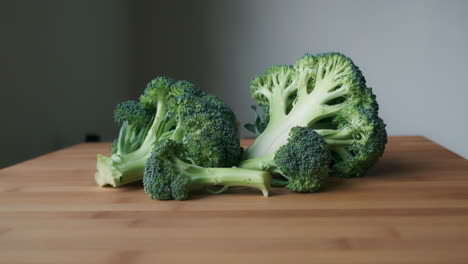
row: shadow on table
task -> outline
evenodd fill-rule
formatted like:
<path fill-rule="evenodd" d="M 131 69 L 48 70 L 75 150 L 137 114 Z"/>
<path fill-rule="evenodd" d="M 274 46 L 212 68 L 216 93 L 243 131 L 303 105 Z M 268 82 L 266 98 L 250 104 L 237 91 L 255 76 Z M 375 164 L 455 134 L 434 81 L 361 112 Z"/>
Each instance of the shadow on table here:
<path fill-rule="evenodd" d="M 364 177 L 354 178 L 346 178 L 334 177 L 332 176 L 327 179 L 327 182 L 319 192 L 330 192 L 341 191 L 353 188 L 363 180 L 372 180 L 372 178 L 378 179 L 389 177 L 401 177 L 406 175 L 410 172 L 417 170 L 421 170 L 421 167 L 416 164 L 411 164 L 404 160 L 399 159 L 395 157 L 389 158 L 382 158 L 374 167 L 370 169 Z M 243 187 L 238 187 L 234 188 L 230 188 L 226 193 L 227 195 L 240 193 L 246 195 L 259 195 L 259 191 L 254 189 Z M 128 192 L 141 191 L 143 187 L 142 181 L 136 182 L 119 187 L 120 191 Z M 197 200 L 212 196 L 201 190 L 196 190 L 192 192 L 190 200 Z M 283 188 L 272 188 L 271 195 L 276 196 L 286 195 L 292 192 Z"/>
<path fill-rule="evenodd" d="M 381 179 L 399 177 L 405 177 L 408 173 L 416 171 L 422 168 L 417 164 L 411 164 L 406 161 L 393 157 L 391 158 L 381 159 L 375 166 L 368 170 L 368 171 L 363 177 L 349 178 L 343 178 L 335 176 L 332 176 L 328 178 L 326 185 L 322 188 L 321 192 L 329 192 L 340 191 L 353 188 L 355 186 L 359 185 L 360 182 L 365 181 L 371 181 L 374 179 Z M 414 177 L 411 178 L 414 180 Z"/>
<path fill-rule="evenodd" d="M 410 172 L 416 171 L 417 170 L 421 170 L 421 168 L 418 164 L 410 163 L 407 161 L 392 157 L 393 158 L 382 159 L 373 167 L 368 171 L 365 177 L 392 177 L 405 175 Z"/>
<path fill-rule="evenodd" d="M 142 181 L 138 181 L 136 182 L 130 183 L 119 187 L 117 187 L 123 191 L 129 191 L 142 190 L 143 188 L 143 183 Z"/>

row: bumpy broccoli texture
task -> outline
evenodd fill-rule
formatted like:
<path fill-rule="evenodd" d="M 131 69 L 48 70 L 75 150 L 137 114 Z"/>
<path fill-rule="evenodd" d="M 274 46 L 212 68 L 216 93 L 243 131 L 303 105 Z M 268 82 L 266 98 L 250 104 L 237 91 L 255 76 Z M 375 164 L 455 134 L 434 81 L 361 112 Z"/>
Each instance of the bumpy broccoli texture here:
<path fill-rule="evenodd" d="M 229 107 L 215 96 L 206 93 L 188 81 L 177 81 L 164 77 L 156 78 L 149 83 L 138 101 L 126 101 L 116 106 L 114 113 L 115 122 L 120 126 L 119 136 L 112 145 L 112 156 L 98 155 L 95 178 L 98 185 L 115 187 L 143 179 L 144 190 L 151 199 L 166 200 L 186 200 L 196 189 L 216 194 L 222 193 L 234 186 L 250 187 L 261 191 L 267 197 L 271 186 L 285 188 L 295 192 L 308 193 L 320 191 L 325 184 L 329 175 L 344 177 L 362 177 L 382 156 L 387 142 L 386 125 L 378 115 L 379 109 L 376 98 L 359 69 L 349 58 L 339 53 L 327 53 L 316 55 L 306 54 L 293 65 L 272 66 L 251 82 L 251 95 L 262 109 L 258 114 L 256 107 L 252 107 L 256 114 L 255 123 L 244 126 L 258 136 L 251 146 L 244 151 L 240 146 L 236 117 Z"/>
<path fill-rule="evenodd" d="M 268 196 L 270 186 L 271 176 L 269 173 L 262 171 L 234 168 L 207 168 L 199 166 L 194 160 L 188 157 L 189 153 L 184 144 L 168 139 L 157 146 L 152 154 L 149 158 L 144 173 L 144 189 L 148 196 L 154 199 L 163 200 L 184 200 L 188 198 L 192 190 L 218 185 L 229 186 L 245 186 L 255 188 L 261 190 L 264 196 Z"/>
<path fill-rule="evenodd" d="M 240 162 L 239 167 L 241 168 L 267 171 L 278 175 L 281 179 L 273 178 L 272 183 L 276 186 L 282 186 L 293 191 L 300 192 L 317 192 L 323 185 L 328 175 L 331 158 L 329 147 L 325 140 L 316 132 L 312 129 L 307 127 L 295 127 L 291 129 L 289 137 L 286 144 L 281 146 L 275 153 L 246 160 Z"/>
<path fill-rule="evenodd" d="M 251 87 L 251 95 L 263 109 L 263 118 L 258 118 L 254 124 L 250 124 L 245 127 L 259 135 L 253 143 L 245 152 L 244 159 L 246 160 L 273 155 L 287 142 L 289 133 L 293 127 L 299 126 L 313 129 L 322 136 L 329 146 L 332 153 L 332 160 L 330 164 L 330 170 L 332 174 L 343 177 L 354 177 L 363 176 L 370 167 L 375 164 L 383 153 L 387 139 L 385 125 L 378 115 L 378 105 L 371 89 L 366 86 L 366 82 L 361 72 L 349 58 L 339 53 L 327 53 L 314 56 L 308 54 L 296 61 L 295 65 L 285 65 L 269 67 L 264 74 L 257 77 L 253 80 Z M 266 169 L 260 165 L 257 169 Z"/>
<path fill-rule="evenodd" d="M 229 167 L 238 164 L 241 153 L 235 115 L 221 100 L 214 96 L 205 93 L 194 85 L 186 81 L 177 81 L 164 77 L 160 77 L 151 81 L 138 101 L 129 101 L 119 104 L 114 111 L 115 122 L 121 126 L 118 138 L 114 142 L 112 146 L 112 155 L 109 157 L 99 154 L 97 160 L 97 172 L 94 177 L 98 185 L 115 187 L 143 179 L 145 165 L 155 146 L 168 139 L 184 144 L 188 157 L 201 166 L 214 167 Z"/>

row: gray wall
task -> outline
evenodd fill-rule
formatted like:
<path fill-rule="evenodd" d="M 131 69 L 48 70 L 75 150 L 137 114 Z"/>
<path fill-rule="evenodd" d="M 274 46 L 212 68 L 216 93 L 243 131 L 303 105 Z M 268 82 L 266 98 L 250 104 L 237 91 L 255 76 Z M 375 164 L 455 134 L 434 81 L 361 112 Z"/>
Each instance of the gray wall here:
<path fill-rule="evenodd" d="M 91 1 L 0 1 L 0 120 L 0 167 L 82 141 L 86 132 L 100 133 L 105 141 L 117 136 L 112 120 L 112 108 L 121 100 L 138 97 L 147 81 L 160 74 L 195 82 L 207 91 L 217 94 L 233 108 L 242 123 L 250 122 L 253 116 L 249 107 L 253 102 L 249 96 L 249 83 L 254 76 L 262 73 L 267 66 L 275 64 L 290 64 L 305 53 L 340 51 L 351 57 L 362 70 L 378 97 L 382 116 L 388 125 L 390 135 L 423 135 L 468 158 L 468 141 L 464 137 L 468 131 L 468 124 L 464 115 L 468 114 L 468 88 L 464 77 L 468 71 L 468 15 L 468 1 L 303 1 L 255 0 L 220 1 L 212 0 L 188 1 L 113 1 L 109 0 Z M 243 129 L 242 136 L 252 136 Z"/>
<path fill-rule="evenodd" d="M 468 131 L 468 103 L 468 86 L 464 77 L 468 69 L 468 1 L 462 1 L 249 1 L 245 0 L 229 4 L 215 4 L 211 13 L 210 41 L 214 52 L 209 70 L 213 78 L 207 82 L 207 88 L 223 97 L 234 109 L 243 123 L 253 118 L 247 106 L 248 86 L 253 75 L 262 73 L 267 65 L 291 63 L 305 52 L 341 51 L 351 57 L 364 73 L 370 86 L 374 88 L 381 106 L 381 114 L 388 125 L 388 130 L 391 135 L 421 134 L 468 158 L 468 140 L 464 139 Z"/>
<path fill-rule="evenodd" d="M 468 131 L 467 113 L 468 86 L 464 77 L 468 71 L 468 1 L 310 1 L 252 0 L 212 1 L 197 1 L 195 6 L 189 1 L 175 1 L 164 5 L 149 1 L 140 2 L 139 8 L 147 13 L 153 10 L 154 16 L 145 16 L 145 22 L 139 26 L 146 29 L 145 42 L 139 51 L 144 60 L 135 66 L 141 72 L 139 82 L 152 78 L 150 71 L 192 80 L 208 91 L 217 94 L 233 108 L 242 123 L 251 122 L 253 115 L 249 106 L 254 103 L 249 97 L 249 83 L 254 76 L 263 72 L 267 66 L 277 64 L 291 64 L 305 53 L 314 53 L 338 51 L 350 56 L 363 72 L 378 98 L 381 109 L 381 115 L 387 124 L 390 135 L 423 135 L 468 158 L 468 140 L 464 139 Z M 251 136 L 247 131 L 243 130 L 242 136 Z M 170 17 L 177 17 L 175 23 Z"/>
<path fill-rule="evenodd" d="M 132 2 L 131 22 L 132 67 L 132 91 L 135 98 L 142 92 L 147 82 L 156 76 L 161 75 L 169 76 L 175 79 L 184 79 L 198 84 L 205 88 L 207 81 L 212 78 L 206 63 L 212 52 L 210 48 L 211 34 L 209 27 L 212 3 L 208 1 L 184 1 L 180 0 L 164 1 L 141 0 Z"/>
<path fill-rule="evenodd" d="M 84 141 L 84 133 L 93 132 L 101 134 L 105 140 L 111 140 L 116 132 L 112 117 L 112 110 L 116 103 L 128 97 L 131 93 L 128 87 L 128 5 L 126 1 L 11 1 L 0 2 L 0 168 L 53 150 Z"/>

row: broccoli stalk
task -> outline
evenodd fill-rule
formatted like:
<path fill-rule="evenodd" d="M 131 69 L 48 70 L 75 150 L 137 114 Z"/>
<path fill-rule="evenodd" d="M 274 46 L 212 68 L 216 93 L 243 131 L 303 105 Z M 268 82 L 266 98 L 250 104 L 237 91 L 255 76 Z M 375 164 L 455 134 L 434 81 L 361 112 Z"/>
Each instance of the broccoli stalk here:
<path fill-rule="evenodd" d="M 180 200 L 186 200 L 192 190 L 216 185 L 231 186 L 242 186 L 255 188 L 261 190 L 264 196 L 268 196 L 271 176 L 268 172 L 236 168 L 207 168 L 185 161 L 191 159 L 186 158 L 187 152 L 183 144 L 168 139 L 156 147 L 150 158 L 148 159 L 144 174 L 144 190 L 152 199 L 165 200 L 169 200 L 173 199 Z"/>
<path fill-rule="evenodd" d="M 156 130 L 162 120 L 165 111 L 162 103 L 153 119 L 151 113 L 142 107 L 140 103 L 133 101 L 127 101 L 118 105 L 114 112 L 114 117 L 117 123 L 122 125 L 120 129 L 119 136 L 113 148 L 113 154 L 110 158 L 98 153 L 97 160 L 97 171 L 95 175 L 95 180 L 99 186 L 109 185 L 116 187 L 136 181 L 141 178 L 142 170 L 151 152 L 152 144 L 155 140 L 156 136 Z"/>
<path fill-rule="evenodd" d="M 173 157 L 176 167 L 178 167 L 179 172 L 190 178 L 191 183 L 195 186 L 217 185 L 228 186 L 240 186 L 256 188 L 260 190 L 264 196 L 268 196 L 269 192 L 269 184 L 271 177 L 268 173 L 261 171 L 236 168 L 206 168 L 188 163 L 174 157 Z"/>
<path fill-rule="evenodd" d="M 135 157 L 135 156 L 124 161 L 114 162 L 111 157 L 108 157 L 98 153 L 97 160 L 97 171 L 95 174 L 95 179 L 96 183 L 100 186 L 105 186 L 109 185 L 113 187 L 118 187 L 130 183 L 141 180 L 141 173 L 146 163 L 147 157 L 145 154 L 140 157 Z"/>
<path fill-rule="evenodd" d="M 272 153 L 267 155 L 253 158 L 241 161 L 238 165 L 239 168 L 251 169 L 256 170 L 262 170 L 272 172 L 278 171 L 275 163 L 274 162 L 274 158 L 276 153 Z"/>
<path fill-rule="evenodd" d="M 255 125 L 249 124 L 248 129 L 261 132 L 254 142 L 245 152 L 244 159 L 248 160 L 273 154 L 287 142 L 289 133 L 294 126 L 306 126 L 311 128 L 324 137 L 333 152 L 332 172 L 340 176 L 347 177 L 362 176 L 370 166 L 374 164 L 383 153 L 386 142 L 385 124 L 378 116 L 378 106 L 371 89 L 366 87 L 365 81 L 360 71 L 350 59 L 339 53 L 330 53 L 317 56 L 307 55 L 297 61 L 294 66 L 274 66 L 270 68 L 262 75 L 255 78 L 252 83 L 251 88 L 252 95 L 264 109 L 266 126 L 263 122 L 256 121 Z"/>

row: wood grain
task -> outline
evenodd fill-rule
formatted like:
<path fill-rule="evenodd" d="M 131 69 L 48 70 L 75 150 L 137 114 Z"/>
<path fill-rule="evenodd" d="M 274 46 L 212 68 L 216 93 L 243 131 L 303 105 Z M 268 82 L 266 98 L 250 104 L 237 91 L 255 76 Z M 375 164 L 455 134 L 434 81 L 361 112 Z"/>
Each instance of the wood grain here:
<path fill-rule="evenodd" d="M 390 137 L 386 153 L 377 166 L 370 171 L 367 177 L 356 179 L 331 179 L 323 192 L 314 194 L 298 194 L 275 188 L 270 197 L 265 198 L 257 191 L 244 188 L 233 189 L 221 196 L 198 194 L 188 201 L 154 201 L 145 196 L 140 183 L 116 189 L 96 187 L 93 179 L 96 153 L 108 153 L 108 144 L 100 143 L 79 145 L 45 155 L 0 171 L 0 263 L 251 263 L 468 263 L 468 162 L 438 145 L 422 137 Z"/>

